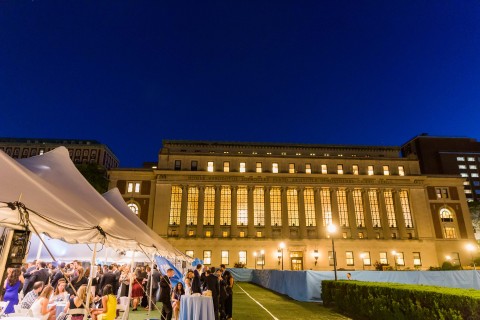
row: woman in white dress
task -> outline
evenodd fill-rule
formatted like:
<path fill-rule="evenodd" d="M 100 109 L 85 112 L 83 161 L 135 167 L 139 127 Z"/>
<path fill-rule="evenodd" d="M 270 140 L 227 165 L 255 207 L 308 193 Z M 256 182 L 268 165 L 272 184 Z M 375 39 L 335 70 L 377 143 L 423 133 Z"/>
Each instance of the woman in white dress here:
<path fill-rule="evenodd" d="M 188 271 L 186 275 L 184 280 L 185 286 L 185 295 L 187 296 L 191 295 L 191 290 L 192 280 L 194 276 L 193 271 L 189 270 Z"/>
<path fill-rule="evenodd" d="M 49 301 L 52 294 L 54 290 L 52 286 L 49 285 L 45 287 L 40 295 L 30 308 L 32 313 L 33 317 L 38 318 L 42 320 L 55 320 L 56 313 L 56 309 L 55 305 L 48 308 Z"/>

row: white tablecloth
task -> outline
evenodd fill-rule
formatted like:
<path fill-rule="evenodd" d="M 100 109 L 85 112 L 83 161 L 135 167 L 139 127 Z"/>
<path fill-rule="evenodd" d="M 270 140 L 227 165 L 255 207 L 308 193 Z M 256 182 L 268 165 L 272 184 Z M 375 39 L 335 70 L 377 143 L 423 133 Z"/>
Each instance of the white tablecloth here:
<path fill-rule="evenodd" d="M 213 302 L 212 297 L 196 296 L 185 296 L 185 295 L 181 297 L 181 302 L 179 320 L 215 320 Z"/>

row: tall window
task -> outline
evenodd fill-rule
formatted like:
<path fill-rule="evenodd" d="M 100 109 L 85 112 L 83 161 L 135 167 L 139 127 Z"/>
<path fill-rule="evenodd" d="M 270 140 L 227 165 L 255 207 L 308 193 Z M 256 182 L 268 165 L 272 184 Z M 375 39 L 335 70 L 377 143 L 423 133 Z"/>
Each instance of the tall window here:
<path fill-rule="evenodd" d="M 370 175 L 374 175 L 374 167 L 373 165 L 369 165 L 367 168 L 367 174 Z"/>
<path fill-rule="evenodd" d="M 440 208 L 440 217 L 442 222 L 453 222 L 453 215 L 451 211 L 446 208 L 442 208 L 441 210 Z"/>
<path fill-rule="evenodd" d="M 304 195 L 304 202 L 306 221 L 306 226 L 316 226 L 315 212 L 314 193 L 314 189 L 312 188 L 305 188 L 303 193 Z"/>
<path fill-rule="evenodd" d="M 413 262 L 414 266 L 420 266 L 422 265 L 420 252 L 413 252 Z"/>
<path fill-rule="evenodd" d="M 328 254 L 329 266 L 333 266 L 334 264 L 333 251 L 328 251 Z"/>
<path fill-rule="evenodd" d="M 141 184 L 140 182 L 128 182 L 127 185 L 127 192 L 130 193 L 138 193 L 140 192 L 140 188 Z"/>
<path fill-rule="evenodd" d="M 193 160 L 191 162 L 191 171 L 197 171 L 198 167 L 198 162 L 199 161 Z"/>
<path fill-rule="evenodd" d="M 222 186 L 221 189 L 220 211 L 220 224 L 223 225 L 231 225 L 231 190 L 230 186 Z"/>
<path fill-rule="evenodd" d="M 245 251 L 239 251 L 239 253 L 238 262 L 244 265 L 248 264 L 247 263 L 247 252 Z"/>
<path fill-rule="evenodd" d="M 271 214 L 271 224 L 274 226 L 280 226 L 282 225 L 281 202 L 281 192 L 280 188 L 276 187 L 273 187 L 270 191 Z"/>
<path fill-rule="evenodd" d="M 178 186 L 172 186 L 171 189 L 171 202 L 170 207 L 169 224 L 172 225 L 179 225 L 180 223 L 181 208 L 182 200 L 182 188 Z"/>
<path fill-rule="evenodd" d="M 264 192 L 264 188 L 262 187 L 255 187 L 254 190 L 253 198 L 254 202 L 254 225 L 257 226 L 264 226 L 265 224 L 265 219 Z"/>
<path fill-rule="evenodd" d="M 398 172 L 399 176 L 405 176 L 404 166 L 398 166 Z"/>
<path fill-rule="evenodd" d="M 331 201 L 330 192 L 328 188 L 322 188 L 320 192 L 322 210 L 323 218 L 323 226 L 328 226 L 328 225 L 332 224 L 332 218 Z"/>
<path fill-rule="evenodd" d="M 279 169 L 278 171 L 278 163 L 272 163 L 272 173 L 278 173 Z"/>
<path fill-rule="evenodd" d="M 212 186 L 207 186 L 206 188 L 205 186 L 204 197 L 204 219 L 203 221 L 204 225 L 214 225 L 214 220 L 215 198 L 215 188 Z"/>
<path fill-rule="evenodd" d="M 322 164 L 321 167 L 321 172 L 322 174 L 326 174 L 328 173 L 327 166 L 326 164 Z"/>
<path fill-rule="evenodd" d="M 194 250 L 186 250 L 185 253 L 186 255 L 192 258 L 194 258 Z"/>
<path fill-rule="evenodd" d="M 363 204 L 362 193 L 360 189 L 355 189 L 353 192 L 353 198 L 355 210 L 356 223 L 357 227 L 364 227 L 365 225 L 364 211 Z"/>
<path fill-rule="evenodd" d="M 229 172 L 230 170 L 230 162 L 226 161 L 223 163 L 223 171 L 225 172 Z"/>
<path fill-rule="evenodd" d="M 210 265 L 211 263 L 211 261 L 212 251 L 208 250 L 205 250 L 203 253 L 203 260 L 205 265 Z"/>
<path fill-rule="evenodd" d="M 397 252 L 396 255 L 396 264 L 400 266 L 404 266 L 405 265 L 404 254 L 403 252 Z"/>
<path fill-rule="evenodd" d="M 380 217 L 378 199 L 377 195 L 377 191 L 373 189 L 372 189 L 368 191 L 369 201 L 373 227 L 381 227 L 381 221 Z"/>
<path fill-rule="evenodd" d="M 344 173 L 343 169 L 343 165 L 339 164 L 337 166 L 337 174 L 342 175 Z"/>
<path fill-rule="evenodd" d="M 213 161 L 209 161 L 208 163 L 207 161 L 207 171 L 209 172 L 213 172 L 214 170 L 214 163 Z"/>
<path fill-rule="evenodd" d="M 246 187 L 238 187 L 237 192 L 237 224 L 240 225 L 247 225 L 248 223 L 248 192 Z"/>
<path fill-rule="evenodd" d="M 435 187 L 436 196 L 437 194 L 437 199 L 448 199 L 449 197 L 448 188 L 444 187 L 437 187 L 436 189 Z"/>
<path fill-rule="evenodd" d="M 257 173 L 261 173 L 262 171 L 262 163 L 260 162 L 256 162 L 256 171 Z"/>
<path fill-rule="evenodd" d="M 298 194 L 297 190 L 293 188 L 289 188 L 288 190 L 287 188 L 287 203 L 289 226 L 299 226 L 299 221 L 298 200 Z"/>
<path fill-rule="evenodd" d="M 395 216 L 395 211 L 394 206 L 392 192 L 388 190 L 384 191 L 384 195 L 386 208 L 388 224 L 390 227 L 395 228 L 397 227 L 397 224 Z"/>
<path fill-rule="evenodd" d="M 187 214 L 187 225 L 196 225 L 197 223 L 198 211 L 198 195 L 199 195 L 197 187 L 188 187 L 188 193 Z"/>
<path fill-rule="evenodd" d="M 181 170 L 181 160 L 175 160 L 174 169 L 174 170 L 178 171 Z"/>
<path fill-rule="evenodd" d="M 290 163 L 289 166 L 289 173 L 295 173 L 295 165 L 294 163 Z"/>
<path fill-rule="evenodd" d="M 380 252 L 379 255 L 380 258 L 379 261 L 381 264 L 388 264 L 388 259 L 387 252 Z"/>
<path fill-rule="evenodd" d="M 406 190 L 401 190 L 399 193 L 402 210 L 405 222 L 406 227 L 409 228 L 413 228 L 413 224 L 411 214 L 409 202 L 408 194 Z"/>
<path fill-rule="evenodd" d="M 242 173 L 246 172 L 246 163 L 244 162 L 240 162 L 239 172 Z"/>
<path fill-rule="evenodd" d="M 445 227 L 444 230 L 445 234 L 445 238 L 448 239 L 456 239 L 456 232 L 454 227 Z"/>
<path fill-rule="evenodd" d="M 337 196 L 338 210 L 340 222 L 340 226 L 347 227 L 349 226 L 348 215 L 348 211 L 346 195 L 346 191 L 344 189 L 340 189 L 338 190 L 337 191 Z"/>
<path fill-rule="evenodd" d="M 353 165 L 352 167 L 352 171 L 353 175 L 358 175 L 359 173 L 358 165 Z"/>
<path fill-rule="evenodd" d="M 390 175 L 389 167 L 388 165 L 384 165 L 383 168 L 383 174 L 386 175 Z"/>
<path fill-rule="evenodd" d="M 370 252 L 366 251 L 367 252 L 362 252 L 360 256 L 362 259 L 363 265 L 368 266 L 369 266 L 371 265 L 371 261 Z"/>
<path fill-rule="evenodd" d="M 349 266 L 353 266 L 354 264 L 354 256 L 352 251 L 346 251 L 346 265 Z"/>
<path fill-rule="evenodd" d="M 229 251 L 223 250 L 221 252 L 221 260 L 222 262 L 220 263 L 227 265 L 229 264 Z"/>
<path fill-rule="evenodd" d="M 308 162 L 305 166 L 305 172 L 306 174 L 310 174 L 312 173 L 311 164 L 309 163 Z"/>

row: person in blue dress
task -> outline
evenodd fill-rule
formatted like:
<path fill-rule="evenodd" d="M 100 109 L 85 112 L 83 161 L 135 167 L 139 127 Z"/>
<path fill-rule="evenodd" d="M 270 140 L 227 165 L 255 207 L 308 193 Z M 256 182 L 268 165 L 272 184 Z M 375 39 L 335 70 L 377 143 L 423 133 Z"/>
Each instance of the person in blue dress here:
<path fill-rule="evenodd" d="M 4 283 L 4 287 L 5 291 L 4 298 L 3 300 L 9 302 L 9 304 L 5 310 L 5 314 L 9 314 L 14 312 L 14 305 L 17 305 L 19 302 L 18 294 L 22 287 L 23 283 L 23 277 L 19 268 L 13 268 L 9 274 L 8 274 L 7 278 Z"/>

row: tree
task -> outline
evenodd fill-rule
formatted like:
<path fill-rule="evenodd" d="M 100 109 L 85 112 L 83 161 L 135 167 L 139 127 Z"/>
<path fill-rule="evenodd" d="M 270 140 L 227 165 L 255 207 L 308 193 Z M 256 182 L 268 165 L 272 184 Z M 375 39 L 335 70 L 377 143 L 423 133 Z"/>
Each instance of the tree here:
<path fill-rule="evenodd" d="M 471 218 L 474 229 L 480 231 L 480 202 L 478 201 L 474 201 L 468 203 Z"/>
<path fill-rule="evenodd" d="M 85 164 L 81 164 L 75 165 L 80 172 L 91 185 L 100 193 L 105 193 L 108 189 L 108 181 L 107 170 L 102 166 L 97 164 L 91 163 L 87 163 Z"/>

